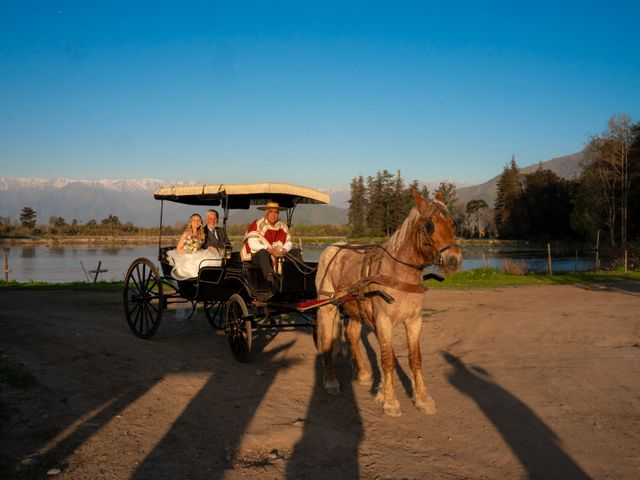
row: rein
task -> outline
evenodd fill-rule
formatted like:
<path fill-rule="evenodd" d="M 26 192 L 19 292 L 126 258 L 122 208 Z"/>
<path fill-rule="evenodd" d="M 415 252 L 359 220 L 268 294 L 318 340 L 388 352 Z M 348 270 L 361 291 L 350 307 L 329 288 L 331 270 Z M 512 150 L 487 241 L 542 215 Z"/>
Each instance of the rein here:
<path fill-rule="evenodd" d="M 401 260 L 396 257 L 383 246 L 378 244 L 368 244 L 348 243 L 343 245 L 331 245 L 334 247 L 341 249 L 345 249 L 355 251 L 358 253 L 366 254 L 369 250 L 376 248 L 380 249 L 396 262 L 414 269 L 421 271 L 428 265 L 428 263 L 418 264 L 411 263 Z M 358 250 L 366 250 L 362 252 Z"/>

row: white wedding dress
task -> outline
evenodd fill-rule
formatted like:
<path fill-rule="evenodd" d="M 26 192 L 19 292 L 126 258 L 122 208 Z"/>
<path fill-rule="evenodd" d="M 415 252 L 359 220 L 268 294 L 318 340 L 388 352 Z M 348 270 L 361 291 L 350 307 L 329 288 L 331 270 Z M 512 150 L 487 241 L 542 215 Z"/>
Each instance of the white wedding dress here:
<path fill-rule="evenodd" d="M 184 280 L 197 277 L 200 268 L 207 266 L 221 266 L 221 254 L 216 250 L 211 250 L 205 249 L 199 250 L 193 253 L 179 253 L 176 249 L 167 251 L 167 257 L 170 264 L 174 267 L 171 272 L 171 276 L 177 280 Z"/>

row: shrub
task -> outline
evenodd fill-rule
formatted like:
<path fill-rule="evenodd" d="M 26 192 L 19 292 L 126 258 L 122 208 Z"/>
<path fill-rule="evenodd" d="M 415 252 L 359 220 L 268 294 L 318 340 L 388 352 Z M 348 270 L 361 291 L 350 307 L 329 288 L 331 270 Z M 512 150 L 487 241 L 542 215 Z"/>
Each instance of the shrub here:
<path fill-rule="evenodd" d="M 525 275 L 529 272 L 526 263 L 522 262 L 513 261 L 509 259 L 503 259 L 503 270 L 505 274 L 510 275 L 516 275 L 520 276 Z"/>

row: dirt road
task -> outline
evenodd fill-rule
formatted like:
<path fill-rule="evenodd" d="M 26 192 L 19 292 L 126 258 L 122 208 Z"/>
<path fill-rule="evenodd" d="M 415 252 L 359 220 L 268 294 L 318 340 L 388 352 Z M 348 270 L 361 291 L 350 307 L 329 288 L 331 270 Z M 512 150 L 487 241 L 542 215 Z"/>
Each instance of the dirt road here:
<path fill-rule="evenodd" d="M 422 340 L 423 364 L 427 385 L 439 408 L 435 416 L 422 415 L 411 405 L 404 331 L 398 327 L 394 339 L 399 362 L 396 390 L 404 414 L 398 418 L 384 418 L 368 387 L 351 382 L 348 361 L 339 361 L 338 374 L 344 391 L 340 397 L 325 395 L 319 384 L 321 370 L 309 332 L 298 330 L 260 339 L 264 347 L 248 365 L 234 362 L 225 337 L 213 331 L 200 312 L 194 319 L 178 321 L 168 314 L 153 341 L 138 340 L 127 330 L 118 293 L 38 292 L 0 291 L 0 347 L 7 363 L 22 364 L 36 376 L 38 384 L 24 390 L 1 384 L 2 408 L 0 454 L 3 475 L 13 478 L 47 478 L 47 471 L 62 479 L 205 479 L 268 478 L 501 479 L 640 478 L 640 285 L 632 283 L 614 288 L 575 286 L 505 288 L 499 290 L 431 291 L 426 294 Z M 372 333 L 366 331 L 365 344 L 375 379 L 379 379 L 377 344 Z"/>

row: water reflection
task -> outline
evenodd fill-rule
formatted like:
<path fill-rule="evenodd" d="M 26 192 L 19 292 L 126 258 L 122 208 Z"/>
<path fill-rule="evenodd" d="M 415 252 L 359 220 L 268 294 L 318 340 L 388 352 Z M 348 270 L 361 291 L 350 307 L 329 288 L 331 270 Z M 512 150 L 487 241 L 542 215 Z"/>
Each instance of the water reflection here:
<path fill-rule="evenodd" d="M 101 260 L 101 268 L 109 271 L 99 275 L 101 280 L 123 280 L 129 266 L 136 258 L 145 257 L 156 263 L 158 249 L 157 245 L 108 246 L 82 245 L 65 246 L 59 245 L 49 247 L 42 245 L 30 245 L 11 248 L 8 255 L 11 270 L 10 279 L 22 282 L 29 281 L 65 282 L 86 280 L 80 261 L 87 270 L 95 269 Z M 486 267 L 502 270 L 505 259 L 526 264 L 528 271 L 535 272 L 545 272 L 547 267 L 547 248 L 532 248 L 463 246 L 464 259 L 463 270 L 468 270 Z M 590 251 L 578 252 L 577 259 L 575 249 L 562 249 L 554 248 L 552 252 L 554 273 L 593 270 L 594 262 Z M 304 246 L 304 258 L 308 261 L 317 261 L 325 246 Z M 237 241 L 234 249 L 238 249 Z"/>
<path fill-rule="evenodd" d="M 65 249 L 64 247 L 56 246 L 52 246 L 49 248 L 49 252 L 51 256 L 64 256 L 65 254 Z"/>

